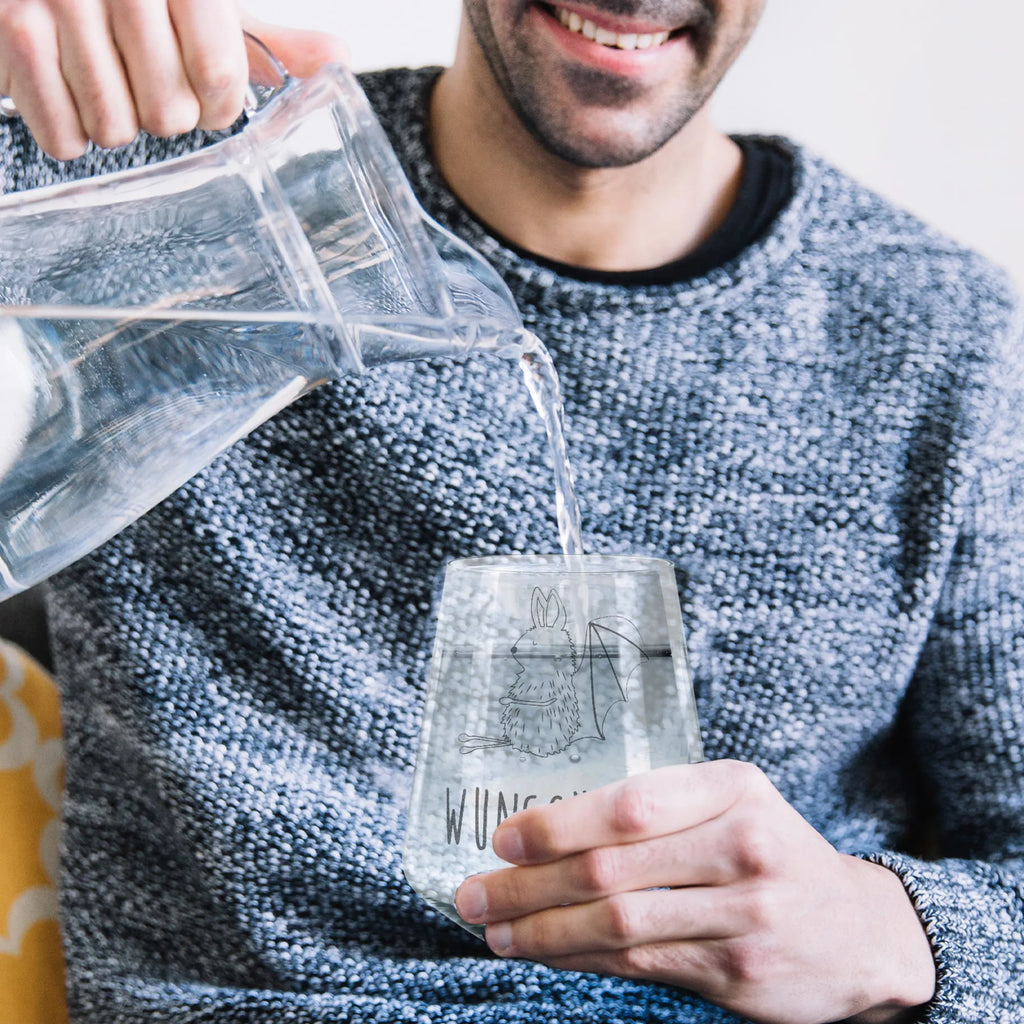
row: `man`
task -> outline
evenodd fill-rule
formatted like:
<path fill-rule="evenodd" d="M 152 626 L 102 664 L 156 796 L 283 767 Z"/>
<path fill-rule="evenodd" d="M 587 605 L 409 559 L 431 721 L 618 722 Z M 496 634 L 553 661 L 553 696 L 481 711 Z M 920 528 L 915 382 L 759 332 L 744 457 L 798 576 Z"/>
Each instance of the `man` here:
<path fill-rule="evenodd" d="M 726 138 L 712 125 L 706 101 L 755 28 L 763 0 L 603 0 L 562 6 L 516 0 L 467 0 L 452 69 L 366 76 L 363 82 L 426 208 L 481 249 L 506 277 L 527 322 L 548 342 L 560 373 L 589 549 L 661 554 L 676 562 L 709 762 L 664 770 L 508 819 L 492 841 L 510 868 L 462 884 L 456 903 L 465 920 L 485 924 L 494 958 L 417 903 L 401 881 L 397 857 L 429 635 L 430 575 L 450 556 L 550 548 L 551 525 L 526 462 L 537 432 L 505 366 L 420 365 L 323 388 L 275 418 L 123 535 L 55 581 L 50 600 L 69 747 L 65 913 L 73 1020 L 611 1020 L 829 1022 L 1012 1020 L 1024 992 L 1022 936 L 1024 535 L 1019 309 L 999 274 L 784 140 Z M 69 4 L 52 0 L 9 0 L 0 7 L 0 80 L 45 148 L 59 158 L 129 141 L 139 127 L 161 134 L 228 126 L 238 113 L 244 76 L 237 15 L 229 3 Z M 93 152 L 65 171 L 29 153 L 23 131 L 9 126 L 14 188 L 111 164 Z M 331 55 L 327 42 L 256 30 L 297 71 Z M 913 829 L 934 811 L 938 860 L 913 856 Z M 124 152 L 121 163 L 161 155 L 152 139 Z"/>

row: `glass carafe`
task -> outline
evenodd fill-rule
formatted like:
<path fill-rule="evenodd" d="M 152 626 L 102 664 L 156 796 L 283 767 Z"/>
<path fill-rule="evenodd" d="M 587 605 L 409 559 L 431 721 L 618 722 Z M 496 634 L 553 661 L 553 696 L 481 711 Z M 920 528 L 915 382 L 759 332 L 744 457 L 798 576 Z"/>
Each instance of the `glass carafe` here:
<path fill-rule="evenodd" d="M 307 80 L 284 80 L 233 137 L 160 164 L 0 198 L 0 600 L 31 585 L 90 551 L 164 498 L 233 442 L 321 381 L 397 360 L 461 354 L 483 348 L 518 356 L 526 336 L 510 293 L 487 262 L 423 213 L 359 85 L 346 69 L 331 65 Z"/>

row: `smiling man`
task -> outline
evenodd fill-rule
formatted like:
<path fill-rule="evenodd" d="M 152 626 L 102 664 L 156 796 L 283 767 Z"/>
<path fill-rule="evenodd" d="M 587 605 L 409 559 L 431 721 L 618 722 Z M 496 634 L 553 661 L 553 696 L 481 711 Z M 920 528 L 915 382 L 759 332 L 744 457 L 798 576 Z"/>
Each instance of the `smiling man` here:
<path fill-rule="evenodd" d="M 706 103 L 716 85 L 750 37 L 760 13 L 761 3 L 713 4 L 692 2 L 559 6 L 535 3 L 469 3 L 463 10 L 470 32 L 463 31 L 455 64 L 446 77 L 456 92 L 460 76 L 469 75 L 477 89 L 500 95 L 542 149 L 580 167 L 620 167 L 640 162 L 674 138 Z"/>
<path fill-rule="evenodd" d="M 634 270 L 661 264 L 693 250 L 722 222 L 740 184 L 740 148 L 714 128 L 706 103 L 711 93 L 754 29 L 762 3 L 684 3 L 619 4 L 570 8 L 531 3 L 467 3 L 454 66 L 442 77 L 433 99 L 433 148 L 441 171 L 460 198 L 491 227 L 527 250 L 568 263 L 609 270 Z"/>
<path fill-rule="evenodd" d="M 492 261 L 558 366 L 588 549 L 666 556 L 676 565 L 708 762 L 667 768 L 507 819 L 492 837 L 508 867 L 463 883 L 456 904 L 465 920 L 485 926 L 489 949 L 418 901 L 402 879 L 399 852 L 429 651 L 432 579 L 449 557 L 551 548 L 556 531 L 546 471 L 535 472 L 542 432 L 521 386 L 500 359 L 409 366 L 326 385 L 283 411 L 124 533 L 50 583 L 48 605 L 69 741 L 62 912 L 73 1022 L 563 1021 L 787 1024 L 1015 1021 L 1024 1002 L 1024 701 L 1024 362 L 1021 305 L 999 272 L 787 139 L 722 134 L 706 102 L 755 29 L 762 0 L 606 0 L 558 5 L 513 0 L 465 0 L 456 57 L 450 69 L 388 70 L 361 79 L 423 206 Z M 29 136 L 60 158 L 150 132 L 226 127 L 238 113 L 244 81 L 239 14 L 228 0 L 0 0 L 0 85 L 25 116 L 0 125 L 1 179 L 10 190 L 161 158 L 210 141 L 203 132 L 52 162 Z M 330 40 L 247 23 L 297 72 L 341 52 Z"/>

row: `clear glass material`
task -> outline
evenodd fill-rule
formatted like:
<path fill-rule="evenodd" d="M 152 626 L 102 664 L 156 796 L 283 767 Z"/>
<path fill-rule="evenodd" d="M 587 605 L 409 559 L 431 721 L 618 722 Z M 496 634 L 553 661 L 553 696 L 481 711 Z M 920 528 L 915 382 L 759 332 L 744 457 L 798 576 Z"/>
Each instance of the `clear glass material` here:
<path fill-rule="evenodd" d="M 522 323 L 509 291 L 487 262 L 424 215 L 360 87 L 348 71 L 336 66 L 277 88 L 241 132 L 207 148 L 160 164 L 0 198 L 0 600 L 83 556 L 169 494 L 229 445 L 320 381 L 391 361 L 490 349 L 515 357 L 523 348 Z"/>
<path fill-rule="evenodd" d="M 459 560 L 448 565 L 440 607 L 403 854 L 403 868 L 412 887 L 434 907 L 476 935 L 483 929 L 463 923 L 454 908 L 454 892 L 467 876 L 503 865 L 491 848 L 492 831 L 510 814 L 535 804 L 555 802 L 627 776 L 666 765 L 698 761 L 703 757 L 673 566 L 664 560 L 624 556 L 527 555 Z"/>

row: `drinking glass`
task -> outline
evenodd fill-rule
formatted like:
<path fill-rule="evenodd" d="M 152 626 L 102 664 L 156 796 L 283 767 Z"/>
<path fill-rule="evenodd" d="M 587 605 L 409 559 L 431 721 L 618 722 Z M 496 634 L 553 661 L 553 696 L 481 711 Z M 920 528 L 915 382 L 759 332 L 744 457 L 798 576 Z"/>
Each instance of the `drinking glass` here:
<path fill-rule="evenodd" d="M 446 568 L 403 853 L 403 869 L 412 887 L 436 909 L 481 938 L 484 929 L 463 922 L 454 907 L 455 889 L 470 875 L 503 866 L 491 848 L 492 832 L 506 817 L 529 806 L 559 801 L 630 775 L 662 766 L 702 760 L 702 749 L 673 567 L 663 559 L 616 555 L 519 555 L 456 560 Z"/>

